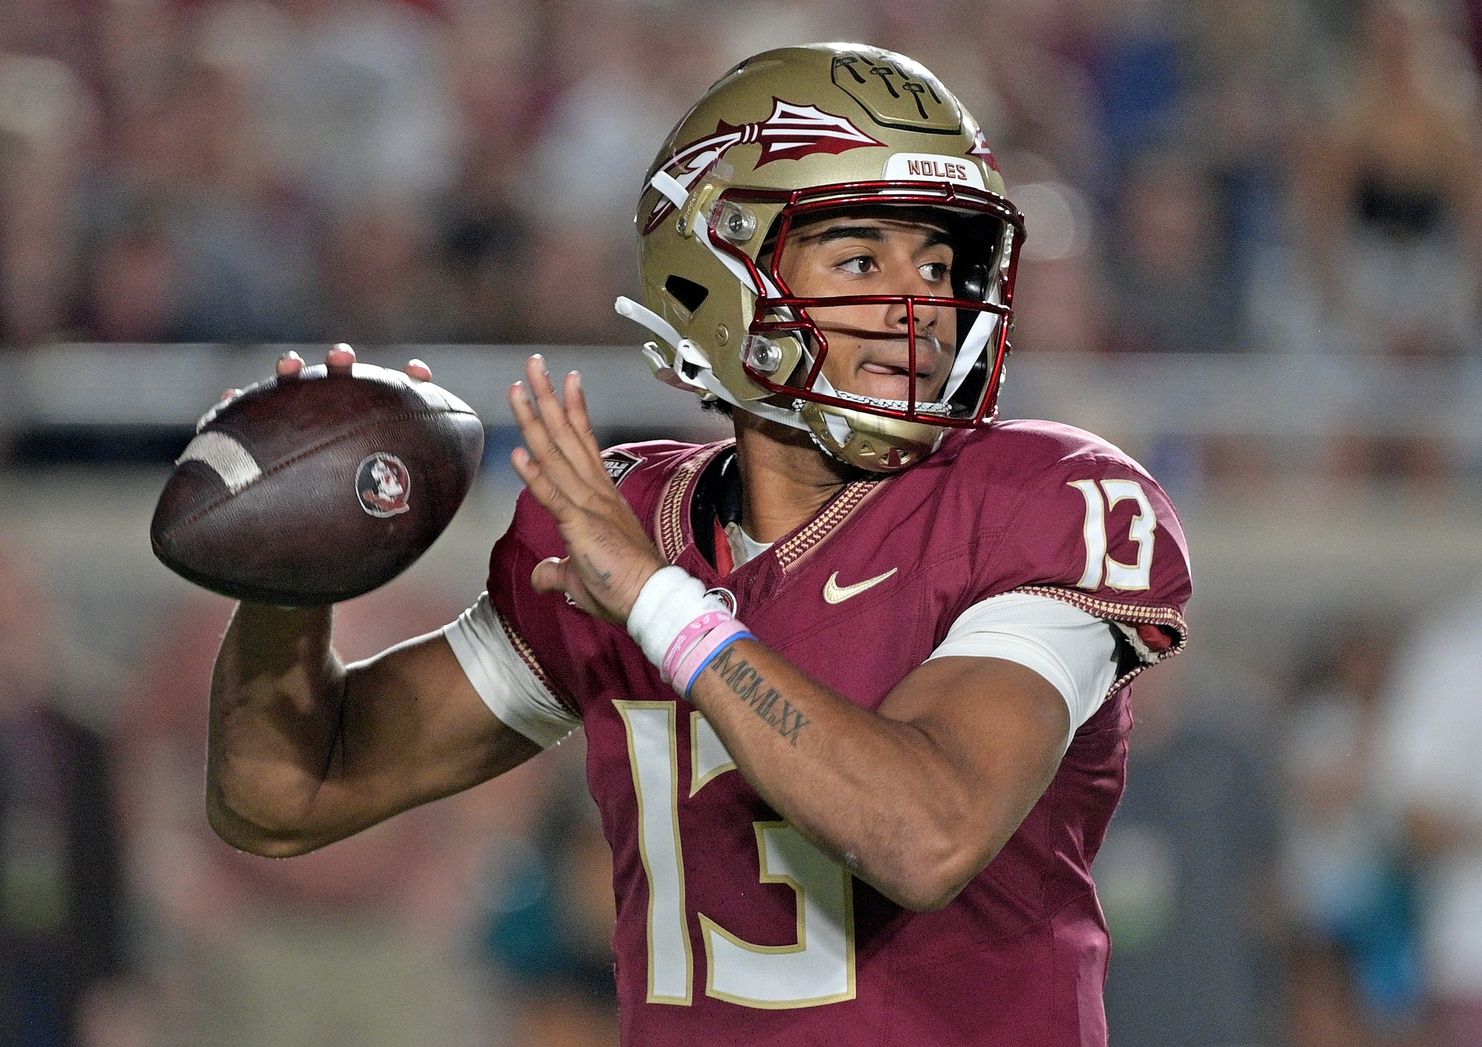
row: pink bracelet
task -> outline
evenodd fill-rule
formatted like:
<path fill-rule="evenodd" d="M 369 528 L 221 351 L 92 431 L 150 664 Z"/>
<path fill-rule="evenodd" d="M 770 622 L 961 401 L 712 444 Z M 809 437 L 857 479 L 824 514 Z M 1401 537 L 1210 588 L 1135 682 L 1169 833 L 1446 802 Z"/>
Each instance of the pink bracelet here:
<path fill-rule="evenodd" d="M 710 631 L 725 621 L 731 620 L 732 616 L 730 612 L 725 610 L 714 610 L 701 614 L 682 629 L 670 644 L 661 666 L 661 679 L 666 683 L 672 683 L 679 664 L 684 655 L 701 639 Z"/>
<path fill-rule="evenodd" d="M 696 681 L 713 659 L 731 644 L 741 639 L 755 639 L 742 623 L 734 619 L 728 619 L 709 631 L 693 645 L 680 661 L 671 682 L 680 695 L 687 700 Z"/>

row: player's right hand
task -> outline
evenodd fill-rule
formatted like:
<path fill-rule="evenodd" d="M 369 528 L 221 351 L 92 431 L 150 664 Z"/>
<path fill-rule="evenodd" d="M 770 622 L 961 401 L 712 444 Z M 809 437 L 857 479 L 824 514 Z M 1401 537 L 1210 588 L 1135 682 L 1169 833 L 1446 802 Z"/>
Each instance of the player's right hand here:
<path fill-rule="evenodd" d="M 326 353 L 325 364 L 330 374 L 349 374 L 356 359 L 355 349 L 345 343 L 337 343 Z M 305 365 L 305 361 L 298 352 L 290 350 L 278 358 L 275 369 L 276 376 L 280 378 L 296 377 Z M 405 374 L 417 381 L 431 381 L 431 374 L 429 366 L 419 359 L 413 358 L 404 367 Z"/>
<path fill-rule="evenodd" d="M 330 374 L 349 375 L 356 360 L 355 350 L 346 343 L 337 343 L 326 352 L 325 365 Z M 306 365 L 304 358 L 297 351 L 289 350 L 276 359 L 275 376 L 280 379 L 297 377 Z M 243 392 L 241 388 L 228 388 L 222 393 L 217 402 L 198 419 L 196 426 L 197 433 L 223 408 Z M 403 368 L 406 374 L 415 381 L 431 381 L 430 367 L 420 359 L 412 358 Z"/>

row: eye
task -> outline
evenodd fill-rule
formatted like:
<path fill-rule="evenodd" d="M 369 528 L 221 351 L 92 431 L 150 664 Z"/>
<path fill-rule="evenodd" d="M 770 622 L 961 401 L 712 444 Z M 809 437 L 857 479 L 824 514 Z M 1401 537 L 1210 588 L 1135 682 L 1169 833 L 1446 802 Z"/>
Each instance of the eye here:
<path fill-rule="evenodd" d="M 940 283 L 948 279 L 950 272 L 950 264 L 945 262 L 929 262 L 920 266 L 919 270 L 923 278 L 930 283 Z"/>
<path fill-rule="evenodd" d="M 851 275 L 864 275 L 876 271 L 878 267 L 874 258 L 866 253 L 846 259 L 836 267 Z"/>

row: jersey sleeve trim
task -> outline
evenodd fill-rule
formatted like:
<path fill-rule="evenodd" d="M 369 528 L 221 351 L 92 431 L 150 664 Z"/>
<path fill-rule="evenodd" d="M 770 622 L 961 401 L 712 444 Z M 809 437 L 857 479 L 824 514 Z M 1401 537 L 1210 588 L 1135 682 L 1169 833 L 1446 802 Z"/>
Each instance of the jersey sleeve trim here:
<path fill-rule="evenodd" d="M 1114 693 L 1146 669 L 1183 651 L 1188 642 L 1188 626 L 1183 614 L 1168 606 L 1151 606 L 1102 600 L 1089 594 L 1052 586 L 1029 585 L 1011 591 L 1058 599 L 1118 626 L 1138 660 L 1114 681 L 1108 693 Z M 1156 645 L 1148 642 L 1154 638 Z"/>
<path fill-rule="evenodd" d="M 545 690 L 569 715 L 579 720 L 580 714 L 575 704 L 555 683 L 540 663 L 532 647 L 503 614 L 495 611 L 498 621 L 511 645 Z"/>
<path fill-rule="evenodd" d="M 476 603 L 442 631 L 471 684 L 495 716 L 544 748 L 563 740 L 581 721 L 563 700 L 533 656 L 531 650 L 492 605 L 486 592 Z"/>

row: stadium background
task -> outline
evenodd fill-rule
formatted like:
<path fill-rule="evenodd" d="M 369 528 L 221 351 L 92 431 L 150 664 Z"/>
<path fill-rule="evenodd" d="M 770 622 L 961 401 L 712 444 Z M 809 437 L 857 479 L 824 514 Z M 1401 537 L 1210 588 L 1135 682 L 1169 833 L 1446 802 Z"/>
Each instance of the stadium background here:
<path fill-rule="evenodd" d="M 1196 564 L 1191 653 L 1140 684 L 1130 790 L 1096 869 L 1116 945 L 1109 999 L 1114 1042 L 1143 1045 L 1436 1043 L 1435 998 L 1482 998 L 1482 971 L 1424 951 L 1436 872 L 1476 855 L 1482 785 L 1470 784 L 1472 835 L 1418 834 L 1385 775 L 1391 741 L 1424 707 L 1413 660 L 1433 630 L 1482 647 L 1482 626 L 1460 609 L 1482 583 L 1482 218 L 1477 84 L 1482 3 L 1326 0 L 921 0 L 913 5 L 622 0 L 3 0 L 0 4 L 0 491 L 0 1044 L 611 1044 L 608 859 L 582 779 L 580 737 L 504 779 L 307 858 L 278 864 L 232 854 L 204 825 L 201 776 L 206 680 L 228 605 L 168 575 L 147 550 L 151 504 L 195 417 L 225 389 L 266 376 L 283 345 L 350 341 L 373 363 L 421 356 L 491 427 L 485 473 L 453 528 L 408 576 L 341 612 L 352 656 L 442 623 L 472 600 L 516 492 L 503 391 L 530 345 L 585 373 L 602 438 L 715 434 L 715 421 L 648 378 L 610 301 L 635 289 L 630 210 L 654 145 L 714 76 L 745 54 L 788 40 L 861 38 L 908 52 L 938 72 L 981 118 L 1030 227 L 1004 413 L 1058 418 L 1102 432 L 1148 464 L 1180 504 Z M 1458 933 L 1482 940 L 1482 911 Z"/>

